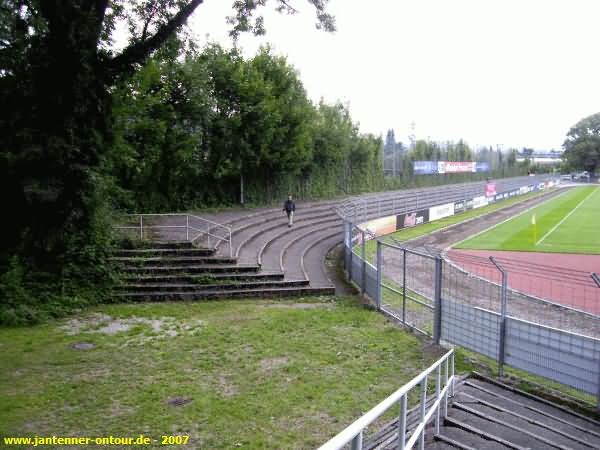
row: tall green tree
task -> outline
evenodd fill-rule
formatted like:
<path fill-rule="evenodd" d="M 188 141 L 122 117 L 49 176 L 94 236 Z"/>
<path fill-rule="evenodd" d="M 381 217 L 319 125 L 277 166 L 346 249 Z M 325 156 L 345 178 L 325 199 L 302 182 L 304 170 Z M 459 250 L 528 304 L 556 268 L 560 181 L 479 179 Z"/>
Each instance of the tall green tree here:
<path fill-rule="evenodd" d="M 563 157 L 571 167 L 587 171 L 594 174 L 600 165 L 600 113 L 596 113 L 581 120 L 570 129 L 563 145 L 564 149 Z"/>
<path fill-rule="evenodd" d="M 4 0 L 0 6 L 0 104 L 4 105 L 0 110 L 0 186 L 6 199 L 5 209 L 12 212 L 5 217 L 3 238 L 0 245 L 0 273 L 7 272 L 10 263 L 23 265 L 32 274 L 49 273 L 45 279 L 60 280 L 64 290 L 64 278 L 73 277 L 87 281 L 101 279 L 107 231 L 102 164 L 112 143 L 112 114 L 111 93 L 117 81 L 134 73 L 144 61 L 178 31 L 203 0 L 150 0 L 138 2 L 119 0 Z M 234 1 L 234 14 L 229 20 L 233 37 L 244 31 L 264 32 L 262 18 L 255 13 L 268 2 L 261 1 Z M 114 53 L 111 47 L 115 26 L 121 20 L 129 25 L 128 45 L 122 52 Z M 325 11 L 327 0 L 306 0 L 316 9 L 318 26 L 327 30 L 334 29 L 333 18 Z M 280 11 L 295 12 L 289 1 L 274 0 L 273 4 Z M 0 289 L 0 302 L 9 302 L 7 291 Z"/>

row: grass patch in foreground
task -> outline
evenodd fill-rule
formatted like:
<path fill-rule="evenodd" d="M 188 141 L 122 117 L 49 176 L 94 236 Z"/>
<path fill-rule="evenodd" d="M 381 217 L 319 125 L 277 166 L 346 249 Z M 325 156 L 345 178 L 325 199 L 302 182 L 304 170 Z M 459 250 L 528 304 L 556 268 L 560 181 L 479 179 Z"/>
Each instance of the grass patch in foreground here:
<path fill-rule="evenodd" d="M 600 187 L 581 187 L 567 192 L 549 201 L 515 217 L 487 231 L 457 245 L 456 248 L 471 249 L 502 250 L 567 253 L 600 254 L 600 235 L 597 230 L 600 219 Z M 535 214 L 535 226 L 531 221 Z"/>
<path fill-rule="evenodd" d="M 422 342 L 413 335 L 397 328 L 382 315 L 357 305 L 353 299 L 329 297 L 274 301 L 232 301 L 122 305 L 103 305 L 78 316 L 27 328 L 0 328 L 0 348 L 3 354 L 0 370 L 0 436 L 148 436 L 158 440 L 151 448 L 160 448 L 160 435 L 189 434 L 188 448 L 316 448 L 428 366 L 441 355 L 422 348 Z M 76 350 L 71 346 L 83 342 L 95 344 L 91 350 Z M 179 397 L 190 402 L 182 406 L 171 406 L 168 401 Z"/>

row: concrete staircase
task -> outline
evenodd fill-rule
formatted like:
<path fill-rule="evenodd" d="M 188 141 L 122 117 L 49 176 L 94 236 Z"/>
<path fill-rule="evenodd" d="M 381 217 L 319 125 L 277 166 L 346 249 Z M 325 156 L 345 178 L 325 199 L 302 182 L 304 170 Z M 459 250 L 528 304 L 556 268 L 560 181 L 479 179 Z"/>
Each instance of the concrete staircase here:
<path fill-rule="evenodd" d="M 128 301 L 198 300 L 203 299 L 252 297 L 272 297 L 318 295 L 328 295 L 333 293 L 332 287 L 311 287 L 307 278 L 285 279 L 283 271 L 263 271 L 258 264 L 246 263 L 240 264 L 237 257 L 220 256 L 215 253 L 215 249 L 196 248 L 189 242 L 152 242 L 150 248 L 130 249 L 117 250 L 112 260 L 120 269 L 122 283 L 116 287 L 114 297 L 119 300 Z"/>
<path fill-rule="evenodd" d="M 477 449 L 481 450 L 494 449 L 579 449 L 583 450 L 600 449 L 600 423 L 564 407 L 489 379 L 471 377 L 458 385 L 448 416 L 438 435 L 428 442 L 425 448 L 438 450 L 445 449 Z"/>
<path fill-rule="evenodd" d="M 600 422 L 576 412 L 568 408 L 514 388 L 478 374 L 474 374 L 455 385 L 455 395 L 449 403 L 448 417 L 442 420 L 439 434 L 435 435 L 432 422 L 428 425 L 425 435 L 425 448 L 429 450 L 449 450 L 453 449 L 474 450 L 504 450 L 508 449 L 523 450 L 569 449 L 576 450 L 600 450 Z M 398 448 L 397 439 L 398 420 L 396 419 L 385 425 L 367 439 L 364 448 L 371 450 L 389 450 Z M 411 410 L 407 416 L 407 429 L 413 431 L 419 421 L 419 406 Z M 428 408 L 433 402 L 433 397 L 428 400 Z"/>

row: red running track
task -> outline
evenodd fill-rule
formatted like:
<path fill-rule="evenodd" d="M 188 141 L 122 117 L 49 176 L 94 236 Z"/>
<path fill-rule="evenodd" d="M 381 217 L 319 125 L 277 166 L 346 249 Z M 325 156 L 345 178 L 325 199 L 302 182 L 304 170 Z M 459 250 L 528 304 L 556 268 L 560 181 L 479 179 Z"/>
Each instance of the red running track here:
<path fill-rule="evenodd" d="M 587 255 L 525 252 L 451 249 L 447 254 L 448 258 L 454 263 L 465 270 L 495 282 L 499 282 L 500 276 L 499 272 L 489 259 L 491 255 L 508 274 L 508 286 L 519 291 L 594 314 L 600 315 L 600 289 L 593 280 L 591 276 L 592 271 L 600 275 L 600 255 Z"/>

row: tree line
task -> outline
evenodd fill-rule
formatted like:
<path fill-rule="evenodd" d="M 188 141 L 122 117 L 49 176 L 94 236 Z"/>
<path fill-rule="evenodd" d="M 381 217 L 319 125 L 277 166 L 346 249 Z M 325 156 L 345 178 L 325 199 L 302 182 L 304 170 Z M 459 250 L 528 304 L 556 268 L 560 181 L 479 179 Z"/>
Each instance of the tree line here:
<path fill-rule="evenodd" d="M 151 80 L 153 68 L 146 69 L 147 58 L 179 47 L 187 19 L 204 0 L 151 0 L 136 2 L 125 0 L 6 0 L 0 3 L 0 171 L 0 187 L 3 193 L 3 235 L 0 241 L 0 323 L 32 322 L 87 304 L 109 300 L 113 270 L 108 260 L 113 236 L 112 227 L 115 204 L 134 207 L 143 202 L 135 192 L 137 182 L 142 190 L 151 170 L 164 189 L 173 189 L 181 176 L 197 169 L 198 164 L 181 165 L 181 159 L 218 162 L 217 155 L 187 152 L 190 147 L 185 141 L 201 134 L 202 124 L 193 123 L 188 119 L 203 112 L 202 106 L 177 96 L 194 86 L 185 83 L 210 83 L 223 88 L 226 100 L 208 105 L 210 111 L 222 119 L 232 118 L 240 101 L 222 79 L 190 80 L 175 64 L 166 89 L 154 85 L 164 96 L 165 108 L 157 96 L 138 100 L 150 113 L 146 118 L 161 117 L 154 127 L 176 124 L 168 134 L 146 128 L 147 135 L 134 138 L 131 132 L 137 118 L 126 111 L 136 106 L 120 103 L 119 97 L 128 84 L 139 82 L 140 70 Z M 268 4 L 283 13 L 295 13 L 298 1 L 272 0 L 256 2 L 233 2 L 232 16 L 227 19 L 233 39 L 242 32 L 265 33 L 260 11 Z M 161 140 L 178 151 L 172 153 L 153 152 L 171 172 L 164 171 L 152 160 L 140 162 L 133 153 L 127 154 L 133 138 L 160 147 Z M 335 29 L 335 20 L 327 11 L 328 0 L 305 0 L 315 12 L 317 27 L 329 32 Z M 213 144 L 240 126 L 236 121 L 211 121 Z M 231 171 L 236 162 L 227 152 L 213 175 L 218 179 Z M 247 154 L 253 137 L 249 134 L 227 145 Z M 119 25 L 127 33 L 127 43 L 122 50 L 114 50 L 115 31 Z M 269 106 L 255 102 L 256 111 L 248 111 L 248 119 L 256 123 Z M 279 169 L 299 170 L 287 162 Z M 274 142 L 285 138 L 280 134 L 272 137 Z M 257 169 L 252 165 L 246 169 L 251 173 Z"/>
<path fill-rule="evenodd" d="M 525 175 L 530 171 L 541 168 L 535 168 L 527 161 L 517 162 L 517 149 L 511 149 L 504 151 L 490 147 L 480 147 L 473 149 L 465 140 L 440 142 L 425 140 L 415 140 L 407 146 L 400 141 L 396 141 L 394 129 L 389 129 L 386 135 L 383 153 L 383 168 L 385 175 L 385 184 L 388 189 L 416 186 L 425 186 L 505 177 Z M 413 166 L 414 161 L 468 161 L 487 162 L 490 168 L 490 172 L 425 175 L 414 175 Z"/>
<path fill-rule="evenodd" d="M 511 157 L 489 150 L 471 150 L 463 141 L 451 146 L 419 140 L 407 150 L 394 141 L 393 159 L 401 156 L 402 176 L 384 177 L 381 173 L 391 154 L 379 136 L 361 133 L 346 104 L 311 103 L 293 66 L 266 47 L 248 59 L 235 49 L 225 49 L 213 43 L 200 50 L 185 38 L 182 27 L 203 0 L 159 0 L 135 2 L 124 0 L 5 0 L 0 7 L 0 141 L 0 186 L 4 195 L 3 238 L 0 242 L 0 323 L 32 322 L 95 302 L 108 301 L 114 273 L 108 259 L 115 236 L 111 228 L 118 212 L 155 212 L 238 204 L 266 204 L 283 199 L 289 192 L 300 198 L 323 198 L 414 185 L 466 181 L 468 174 L 433 177 L 412 177 L 411 160 L 489 158 L 496 176 L 517 174 L 522 168 L 512 164 Z M 269 2 L 233 2 L 233 16 L 227 19 L 233 39 L 243 32 L 264 33 L 263 21 L 258 12 Z M 328 0 L 305 0 L 316 12 L 317 27 L 329 31 L 336 29 L 334 19 L 327 11 Z M 128 40 L 124 50 L 113 50 L 114 36 L 118 23 L 127 25 Z M 296 12 L 292 1 L 271 0 L 279 12 Z"/>
<path fill-rule="evenodd" d="M 175 48 L 160 52 L 135 74 L 117 86 L 113 94 L 115 143 L 109 153 L 105 170 L 113 183 L 112 199 L 115 207 L 129 211 L 157 212 L 199 207 L 230 205 L 242 203 L 263 204 L 281 200 L 289 193 L 302 198 L 314 198 L 357 193 L 381 188 L 381 139 L 373 135 L 360 133 L 357 124 L 352 121 L 347 106 L 341 104 L 311 103 L 296 71 L 284 57 L 275 55 L 269 47 L 261 48 L 255 56 L 245 59 L 238 49 L 225 49 L 216 44 L 209 44 L 202 51 L 179 55 Z"/>

